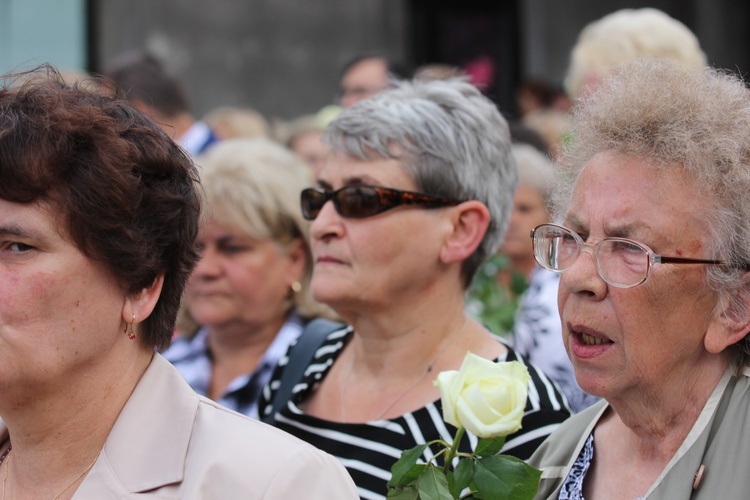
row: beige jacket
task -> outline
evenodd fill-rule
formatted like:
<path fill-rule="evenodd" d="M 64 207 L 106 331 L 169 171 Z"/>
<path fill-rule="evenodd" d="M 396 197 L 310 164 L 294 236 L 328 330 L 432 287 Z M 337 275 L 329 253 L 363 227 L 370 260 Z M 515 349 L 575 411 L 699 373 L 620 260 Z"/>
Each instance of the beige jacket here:
<path fill-rule="evenodd" d="M 75 494 L 74 499 L 241 499 L 262 499 L 277 500 L 300 499 L 322 500 L 359 498 L 354 484 L 343 466 L 334 458 L 279 430 L 226 409 L 196 394 L 169 363 L 157 354 L 135 389 L 114 425 L 98 460 Z M 0 444 L 6 440 L 8 432 L 0 419 Z"/>

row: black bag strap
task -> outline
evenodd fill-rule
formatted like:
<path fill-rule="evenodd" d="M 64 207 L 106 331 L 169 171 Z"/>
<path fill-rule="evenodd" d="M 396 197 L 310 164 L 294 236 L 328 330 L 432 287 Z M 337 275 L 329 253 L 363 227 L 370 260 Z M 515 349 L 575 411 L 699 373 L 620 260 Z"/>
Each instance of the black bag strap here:
<path fill-rule="evenodd" d="M 294 386 L 301 380 L 315 353 L 322 344 L 329 334 L 344 327 L 344 324 L 320 318 L 311 321 L 305 326 L 296 343 L 289 353 L 289 359 L 281 377 L 280 384 L 271 402 L 271 412 L 261 418 L 266 423 L 273 424 L 277 413 L 291 398 Z"/>

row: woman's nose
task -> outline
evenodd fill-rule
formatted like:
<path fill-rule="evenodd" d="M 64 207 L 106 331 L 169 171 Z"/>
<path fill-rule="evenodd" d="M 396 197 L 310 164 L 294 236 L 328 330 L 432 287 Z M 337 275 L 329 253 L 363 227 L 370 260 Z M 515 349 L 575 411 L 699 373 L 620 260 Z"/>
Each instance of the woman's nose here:
<path fill-rule="evenodd" d="M 201 251 L 201 257 L 196 266 L 193 272 L 193 277 L 210 277 L 219 274 L 221 268 L 219 264 L 218 253 L 216 249 L 211 245 L 205 245 Z"/>
<path fill-rule="evenodd" d="M 560 286 L 566 288 L 569 293 L 585 294 L 600 298 L 606 295 L 607 288 L 607 284 L 600 275 L 596 262 L 596 247 L 590 244 L 582 244 L 578 255 L 565 272 L 563 272 L 560 278 Z"/>
<path fill-rule="evenodd" d="M 318 240 L 339 236 L 343 233 L 342 219 L 335 209 L 334 204 L 332 200 L 326 201 L 316 217 L 311 224 L 310 229 L 311 238 Z"/>

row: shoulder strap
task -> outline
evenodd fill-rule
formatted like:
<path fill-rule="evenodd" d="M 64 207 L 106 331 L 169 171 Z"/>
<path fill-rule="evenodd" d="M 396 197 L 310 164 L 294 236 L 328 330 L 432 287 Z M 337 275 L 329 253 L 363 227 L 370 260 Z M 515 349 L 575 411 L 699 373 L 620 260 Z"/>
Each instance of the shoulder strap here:
<path fill-rule="evenodd" d="M 321 318 L 317 318 L 306 325 L 299 337 L 296 344 L 289 353 L 289 359 L 281 377 L 280 384 L 271 402 L 271 412 L 261 418 L 266 423 L 273 424 L 277 412 L 288 402 L 291 397 L 294 386 L 301 380 L 315 353 L 329 334 L 345 326 L 341 323 L 335 322 Z"/>

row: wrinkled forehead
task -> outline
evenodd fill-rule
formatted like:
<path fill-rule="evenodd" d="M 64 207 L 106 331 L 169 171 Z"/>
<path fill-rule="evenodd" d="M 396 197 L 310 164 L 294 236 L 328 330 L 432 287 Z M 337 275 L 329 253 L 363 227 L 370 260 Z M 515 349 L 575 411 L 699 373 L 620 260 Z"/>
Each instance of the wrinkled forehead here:
<path fill-rule="evenodd" d="M 614 152 L 606 152 L 596 156 L 583 167 L 574 184 L 568 207 L 564 216 L 567 221 L 577 221 L 584 226 L 600 221 L 608 225 L 628 226 L 659 221 L 675 226 L 681 226 L 692 220 L 690 226 L 706 226 L 712 199 L 696 179 L 678 164 L 661 163 L 645 158 Z"/>

